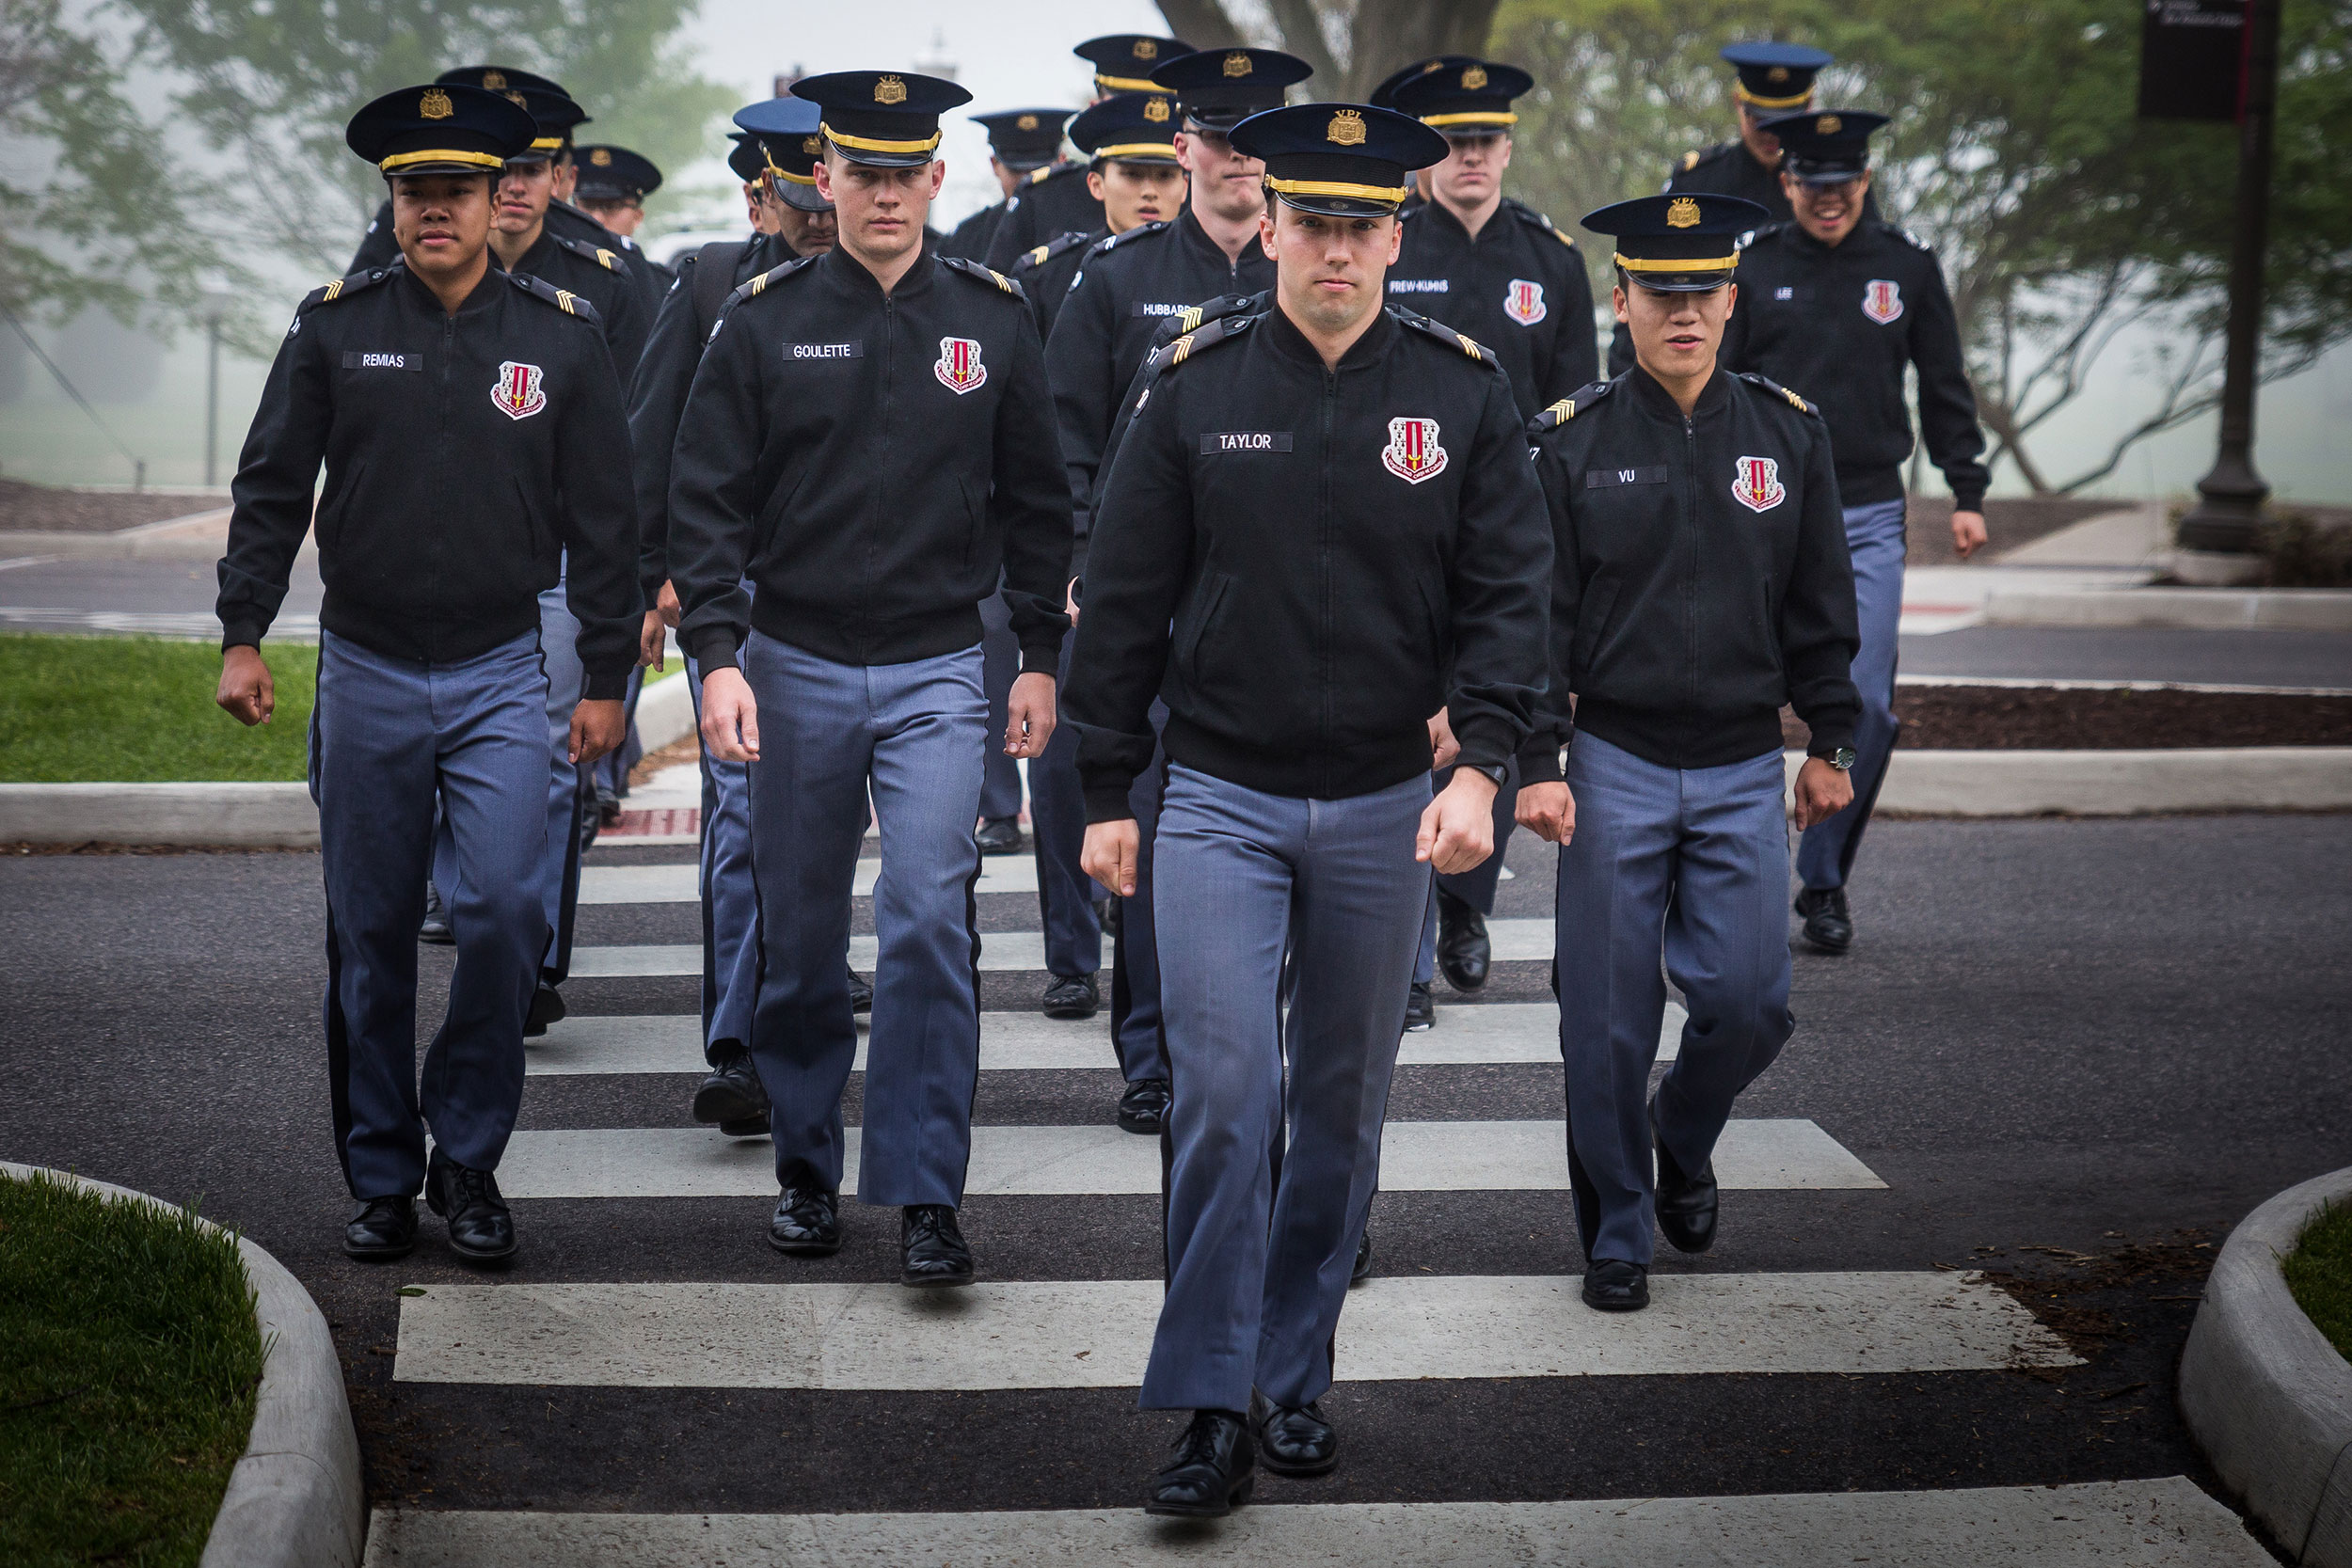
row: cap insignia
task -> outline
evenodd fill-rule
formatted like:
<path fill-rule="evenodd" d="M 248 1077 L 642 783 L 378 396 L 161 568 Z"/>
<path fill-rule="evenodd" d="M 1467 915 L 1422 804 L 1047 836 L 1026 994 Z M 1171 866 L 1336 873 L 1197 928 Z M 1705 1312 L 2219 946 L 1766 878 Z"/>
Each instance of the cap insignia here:
<path fill-rule="evenodd" d="M 1462 88 L 1469 91 L 1475 91 L 1485 88 L 1488 83 L 1488 73 L 1482 65 L 1471 65 L 1463 71 L 1460 83 Z"/>
<path fill-rule="evenodd" d="M 1780 84 L 1788 82 L 1789 74 L 1788 69 L 1782 66 L 1772 66 L 1767 73 L 1767 80 L 1773 84 Z"/>
<path fill-rule="evenodd" d="M 591 153 L 590 162 L 596 166 L 609 166 L 612 161 L 610 150 L 603 148 L 597 148 Z"/>
<path fill-rule="evenodd" d="M 885 74 L 877 81 L 873 89 L 873 100 L 877 104 L 895 105 L 904 103 L 909 95 L 904 80 L 894 74 Z"/>
<path fill-rule="evenodd" d="M 1334 115 L 1327 130 L 1327 138 L 1331 144 L 1343 147 L 1363 145 L 1367 137 L 1367 129 L 1360 114 L 1353 109 L 1343 109 Z"/>
<path fill-rule="evenodd" d="M 436 120 L 450 118 L 454 114 L 453 104 L 448 94 L 438 87 L 426 89 L 420 100 L 419 113 L 421 119 Z"/>
<path fill-rule="evenodd" d="M 1139 60 L 1153 60 L 1158 53 L 1156 40 L 1147 38 L 1135 40 L 1132 48 L 1133 57 Z"/>
<path fill-rule="evenodd" d="M 1692 197 L 1679 197 L 1670 203 L 1664 219 L 1670 228 L 1686 229 L 1697 226 L 1702 221 L 1698 202 Z"/>
<path fill-rule="evenodd" d="M 1039 127 L 1039 120 L 1035 115 L 1024 114 L 1018 118 L 1015 123 L 1017 129 L 1023 132 L 1035 132 Z"/>
<path fill-rule="evenodd" d="M 1818 118 L 1815 128 L 1817 135 L 1836 135 L 1841 128 L 1842 122 L 1840 117 L 1834 115 L 1825 115 Z"/>
<path fill-rule="evenodd" d="M 822 150 L 821 140 L 818 135 L 812 135 L 804 137 L 802 146 L 803 152 L 812 156 L 821 155 Z"/>
<path fill-rule="evenodd" d="M 1222 73 L 1225 77 L 1236 79 L 1248 76 L 1253 69 L 1253 63 L 1247 53 L 1236 51 L 1227 54 L 1222 62 Z"/>
<path fill-rule="evenodd" d="M 485 71 L 480 84 L 485 90 L 501 90 L 507 87 L 507 80 L 502 71 L 495 70 Z"/>
<path fill-rule="evenodd" d="M 519 90 L 508 90 L 503 93 L 504 97 L 516 105 L 527 108 L 528 103 L 524 95 Z"/>
<path fill-rule="evenodd" d="M 1154 123 L 1164 123 L 1170 119 L 1170 110 L 1167 99 L 1159 97 L 1152 97 L 1147 99 L 1142 110 L 1143 119 Z"/>

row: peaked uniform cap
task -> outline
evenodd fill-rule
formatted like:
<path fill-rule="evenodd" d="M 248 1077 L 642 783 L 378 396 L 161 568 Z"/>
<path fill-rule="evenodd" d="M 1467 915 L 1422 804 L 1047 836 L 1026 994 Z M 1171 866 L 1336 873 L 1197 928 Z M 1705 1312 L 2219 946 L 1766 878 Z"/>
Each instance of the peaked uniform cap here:
<path fill-rule="evenodd" d="M 1409 172 L 1444 160 L 1450 150 L 1443 135 L 1414 119 L 1393 110 L 1347 103 L 1309 103 L 1267 111 L 1245 119 L 1230 133 L 1234 150 L 1264 161 L 1266 184 L 1282 202 L 1299 210 L 1338 217 L 1379 216 L 1393 214 L 1409 194 Z"/>
<path fill-rule="evenodd" d="M 1097 37 L 1073 47 L 1073 55 L 1095 66 L 1095 87 L 1098 95 L 1122 92 L 1156 90 L 1151 73 L 1168 61 L 1195 52 L 1194 46 L 1170 37 L 1118 34 Z"/>
<path fill-rule="evenodd" d="M 1155 89 L 1173 92 L 1184 119 L 1210 129 L 1228 131 L 1250 115 L 1282 106 L 1287 88 L 1312 76 L 1312 67 L 1299 57 L 1277 51 L 1249 48 L 1196 51 L 1166 64 L 1151 74 Z"/>
<path fill-rule="evenodd" d="M 1804 45 L 1769 40 L 1738 42 L 1724 46 L 1719 54 L 1737 70 L 1734 97 L 1761 111 L 1791 110 L 1803 107 L 1811 99 L 1815 74 L 1832 63 L 1835 57 L 1825 51 Z"/>
<path fill-rule="evenodd" d="M 1070 124 L 1069 135 L 1073 143 L 1091 160 L 1152 164 L 1174 164 L 1176 158 L 1173 137 L 1179 124 L 1172 99 L 1164 93 L 1115 93 L 1079 114 Z"/>
<path fill-rule="evenodd" d="M 528 150 L 538 129 L 528 112 L 499 93 L 459 84 L 433 84 L 397 89 L 363 105 L 347 124 L 345 142 L 356 154 L 376 165 L 383 174 L 497 173 L 510 158 Z"/>
<path fill-rule="evenodd" d="M 1450 136 L 1487 136 L 1505 131 L 1518 120 L 1511 102 L 1534 87 L 1534 77 L 1517 66 L 1471 59 L 1461 63 L 1443 63 L 1401 84 L 1394 91 L 1391 106 Z"/>
<path fill-rule="evenodd" d="M 575 156 L 579 170 L 575 195 L 591 199 L 616 200 L 641 199 L 662 184 L 662 173 L 650 160 L 628 149 L 608 145 L 577 147 Z"/>
<path fill-rule="evenodd" d="M 968 117 L 986 130 L 993 155 L 1007 167 L 1021 173 L 1054 162 L 1059 155 L 1064 126 L 1073 114 L 1068 108 L 1026 108 Z"/>
<path fill-rule="evenodd" d="M 1367 100 L 1369 106 L 1396 108 L 1395 94 L 1406 84 L 1422 75 L 1446 67 L 1462 68 L 1481 63 L 1475 56 L 1445 55 L 1417 60 L 1393 72 L 1374 88 Z"/>
<path fill-rule="evenodd" d="M 1616 237 L 1615 263 L 1641 286 L 1659 292 L 1707 292 L 1730 281 L 1738 263 L 1740 237 L 1770 220 L 1770 212 L 1759 204 L 1734 197 L 1700 193 L 1658 195 L 1614 203 L 1587 214 L 1581 221 L 1586 230 Z"/>
<path fill-rule="evenodd" d="M 562 86 L 544 76 L 508 67 L 485 65 L 465 67 L 443 72 L 437 80 L 443 85 L 464 85 L 500 93 L 528 109 L 539 127 L 531 148 L 516 157 L 526 160 L 534 156 L 552 158 L 576 126 L 591 122 L 589 117 Z"/>
<path fill-rule="evenodd" d="M 806 77 L 793 84 L 793 96 L 815 103 L 820 109 L 820 130 L 825 139 L 850 162 L 882 167 L 915 167 L 933 161 L 941 139 L 939 116 L 972 102 L 972 94 L 953 82 L 912 72 L 851 70 Z"/>
<path fill-rule="evenodd" d="M 443 72 L 435 80 L 443 85 L 464 85 L 494 91 L 519 90 L 542 92 L 569 99 L 568 91 L 553 80 L 526 71 L 494 65 L 477 65 L 453 69 Z"/>
<path fill-rule="evenodd" d="M 730 164 L 745 181 L 757 181 L 771 171 L 776 177 L 776 192 L 788 205 L 805 212 L 830 212 L 833 206 L 817 193 L 813 170 L 822 153 L 821 109 L 813 102 L 790 93 L 743 106 L 731 119 L 749 136 L 748 173 L 731 155 Z"/>
<path fill-rule="evenodd" d="M 1761 122 L 1782 144 L 1785 171 L 1805 183 L 1825 184 L 1842 183 L 1859 177 L 1868 166 L 1868 135 L 1889 122 L 1886 116 L 1865 111 L 1831 110 L 1804 112 L 1774 117 Z"/>

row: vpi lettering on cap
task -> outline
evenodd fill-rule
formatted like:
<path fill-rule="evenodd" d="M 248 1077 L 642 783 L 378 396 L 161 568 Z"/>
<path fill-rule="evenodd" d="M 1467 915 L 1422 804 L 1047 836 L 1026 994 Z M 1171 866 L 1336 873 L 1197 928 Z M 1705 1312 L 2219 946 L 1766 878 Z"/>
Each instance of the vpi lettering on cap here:
<path fill-rule="evenodd" d="M 1223 433 L 1203 433 L 1200 438 L 1200 453 L 1204 456 L 1224 453 L 1268 452 L 1287 453 L 1293 451 L 1293 435 L 1288 432 L 1227 432 Z"/>
<path fill-rule="evenodd" d="M 379 369 L 421 372 L 421 356 L 395 352 L 364 352 L 345 351 L 342 357 L 342 368 L 352 370 Z"/>
<path fill-rule="evenodd" d="M 862 357 L 864 346 L 862 341 L 827 343 L 806 342 L 786 342 L 782 345 L 784 357 L 788 362 L 842 360 Z"/>

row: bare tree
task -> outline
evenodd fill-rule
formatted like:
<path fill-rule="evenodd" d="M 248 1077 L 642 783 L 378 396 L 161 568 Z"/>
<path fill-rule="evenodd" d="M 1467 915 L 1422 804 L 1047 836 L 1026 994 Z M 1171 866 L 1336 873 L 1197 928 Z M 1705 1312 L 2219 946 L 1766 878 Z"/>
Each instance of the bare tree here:
<path fill-rule="evenodd" d="M 1310 89 L 1320 100 L 1359 102 L 1387 75 L 1410 61 L 1441 54 L 1480 54 L 1486 49 L 1500 0 L 1264 0 L 1263 11 L 1229 6 L 1222 0 L 1160 0 L 1159 8 L 1175 36 L 1202 48 L 1254 44 L 1279 48 L 1307 61 L 1316 71 Z"/>

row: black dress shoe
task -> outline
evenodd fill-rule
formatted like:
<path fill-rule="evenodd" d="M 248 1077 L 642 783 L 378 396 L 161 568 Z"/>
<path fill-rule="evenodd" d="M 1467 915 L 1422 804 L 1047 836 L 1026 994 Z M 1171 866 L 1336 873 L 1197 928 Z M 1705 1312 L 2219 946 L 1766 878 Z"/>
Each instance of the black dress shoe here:
<path fill-rule="evenodd" d="M 1147 1496 L 1147 1514 L 1184 1517 L 1222 1517 L 1235 1505 L 1248 1500 L 1254 1486 L 1255 1447 L 1248 1424 L 1238 1412 L 1199 1409 L 1173 1447 L 1170 1460 L 1155 1474 Z"/>
<path fill-rule="evenodd" d="M 1091 1018 L 1100 1008 L 1100 996 L 1096 975 L 1056 976 L 1042 995 L 1041 1006 L 1045 1017 L 1060 1020 L 1082 1020 Z"/>
<path fill-rule="evenodd" d="M 1655 1209 L 1660 1228 L 1671 1244 L 1681 1252 L 1693 1254 L 1706 1252 L 1715 1240 L 1720 1192 L 1709 1161 L 1695 1173 L 1685 1173 L 1672 1157 L 1657 1129 L 1657 1107 L 1654 1096 L 1647 1108 L 1656 1153 Z"/>
<path fill-rule="evenodd" d="M 1351 1270 L 1350 1285 L 1359 1283 L 1371 1275 L 1375 1252 L 1368 1227 L 1361 1237 Z"/>
<path fill-rule="evenodd" d="M 523 1033 L 526 1038 L 543 1037 L 552 1022 L 563 1020 L 567 1014 L 566 1006 L 555 987 L 542 980 L 536 986 L 526 1019 Z"/>
<path fill-rule="evenodd" d="M 1844 954 L 1850 947 L 1854 934 L 1843 886 L 1826 889 L 1804 889 L 1797 897 L 1793 909 L 1804 920 L 1802 934 L 1804 941 L 1817 951 L 1831 955 Z"/>
<path fill-rule="evenodd" d="M 447 1220 L 450 1243 L 463 1260 L 493 1263 L 512 1257 L 518 1248 L 511 1212 L 499 1191 L 492 1172 L 458 1165 L 436 1148 L 429 1160 L 425 1194 L 430 1211 Z"/>
<path fill-rule="evenodd" d="M 1170 1083 L 1167 1079 L 1148 1078 L 1128 1084 L 1118 1107 L 1117 1121 L 1121 1128 L 1134 1133 L 1156 1135 L 1161 1132 L 1170 1101 Z"/>
<path fill-rule="evenodd" d="M 1436 1008 L 1430 984 L 1413 983 L 1410 988 L 1403 1026 L 1403 1033 L 1422 1032 L 1433 1028 L 1436 1022 Z"/>
<path fill-rule="evenodd" d="M 873 1004 L 874 992 L 871 984 L 851 970 L 848 972 L 848 987 L 853 1014 L 870 1014 Z"/>
<path fill-rule="evenodd" d="M 692 1101 L 691 1114 L 698 1122 L 721 1124 L 723 1130 L 728 1124 L 756 1120 L 765 1132 L 771 1101 L 749 1051 L 738 1044 L 721 1053 L 716 1067 L 699 1085 Z"/>
<path fill-rule="evenodd" d="M 599 784 L 596 788 L 596 810 L 599 825 L 609 827 L 617 823 L 622 814 L 622 804 L 619 795 L 610 786 Z"/>
<path fill-rule="evenodd" d="M 1650 1304 L 1645 1266 L 1615 1259 L 1602 1259 L 1590 1264 L 1584 1276 L 1581 1292 L 1584 1303 L 1598 1311 L 1626 1312 L 1644 1309 Z"/>
<path fill-rule="evenodd" d="M 725 1136 L 734 1137 L 769 1136 L 772 1131 L 770 1114 L 764 1112 L 755 1116 L 723 1119 L 717 1123 L 718 1130 Z"/>
<path fill-rule="evenodd" d="M 425 885 L 425 910 L 418 931 L 418 940 L 421 942 L 442 945 L 453 945 L 454 941 L 446 907 L 436 886 L 429 879 Z"/>
<path fill-rule="evenodd" d="M 1297 1478 L 1327 1475 L 1338 1465 L 1337 1433 L 1315 1402 L 1297 1407 L 1279 1406 L 1254 1395 L 1251 1414 L 1257 1447 L 1257 1465 L 1271 1474 Z"/>
<path fill-rule="evenodd" d="M 1491 959 L 1491 946 L 1484 915 L 1470 904 L 1439 887 L 1437 891 L 1438 918 L 1437 959 L 1441 973 L 1456 992 L 1472 993 L 1487 983 Z"/>
<path fill-rule="evenodd" d="M 1023 847 L 1023 837 L 1017 817 L 999 817 L 985 820 L 974 836 L 981 853 L 987 856 L 998 856 L 1018 853 Z"/>
<path fill-rule="evenodd" d="M 816 1187 L 787 1187 L 783 1189 L 770 1223 L 769 1243 L 775 1250 L 791 1256 L 820 1257 L 837 1253 L 842 1243 L 837 1193 Z"/>
<path fill-rule="evenodd" d="M 407 1256 L 413 1249 L 418 1226 L 414 1198 L 407 1196 L 386 1196 L 369 1200 L 361 1212 L 346 1224 L 342 1250 L 353 1259 L 373 1261 L 391 1260 Z"/>
<path fill-rule="evenodd" d="M 902 1211 L 902 1285 L 916 1288 L 942 1288 L 968 1286 L 974 1279 L 974 1267 L 971 1253 L 959 1228 L 954 1207 L 944 1204 L 907 1205 Z"/>

